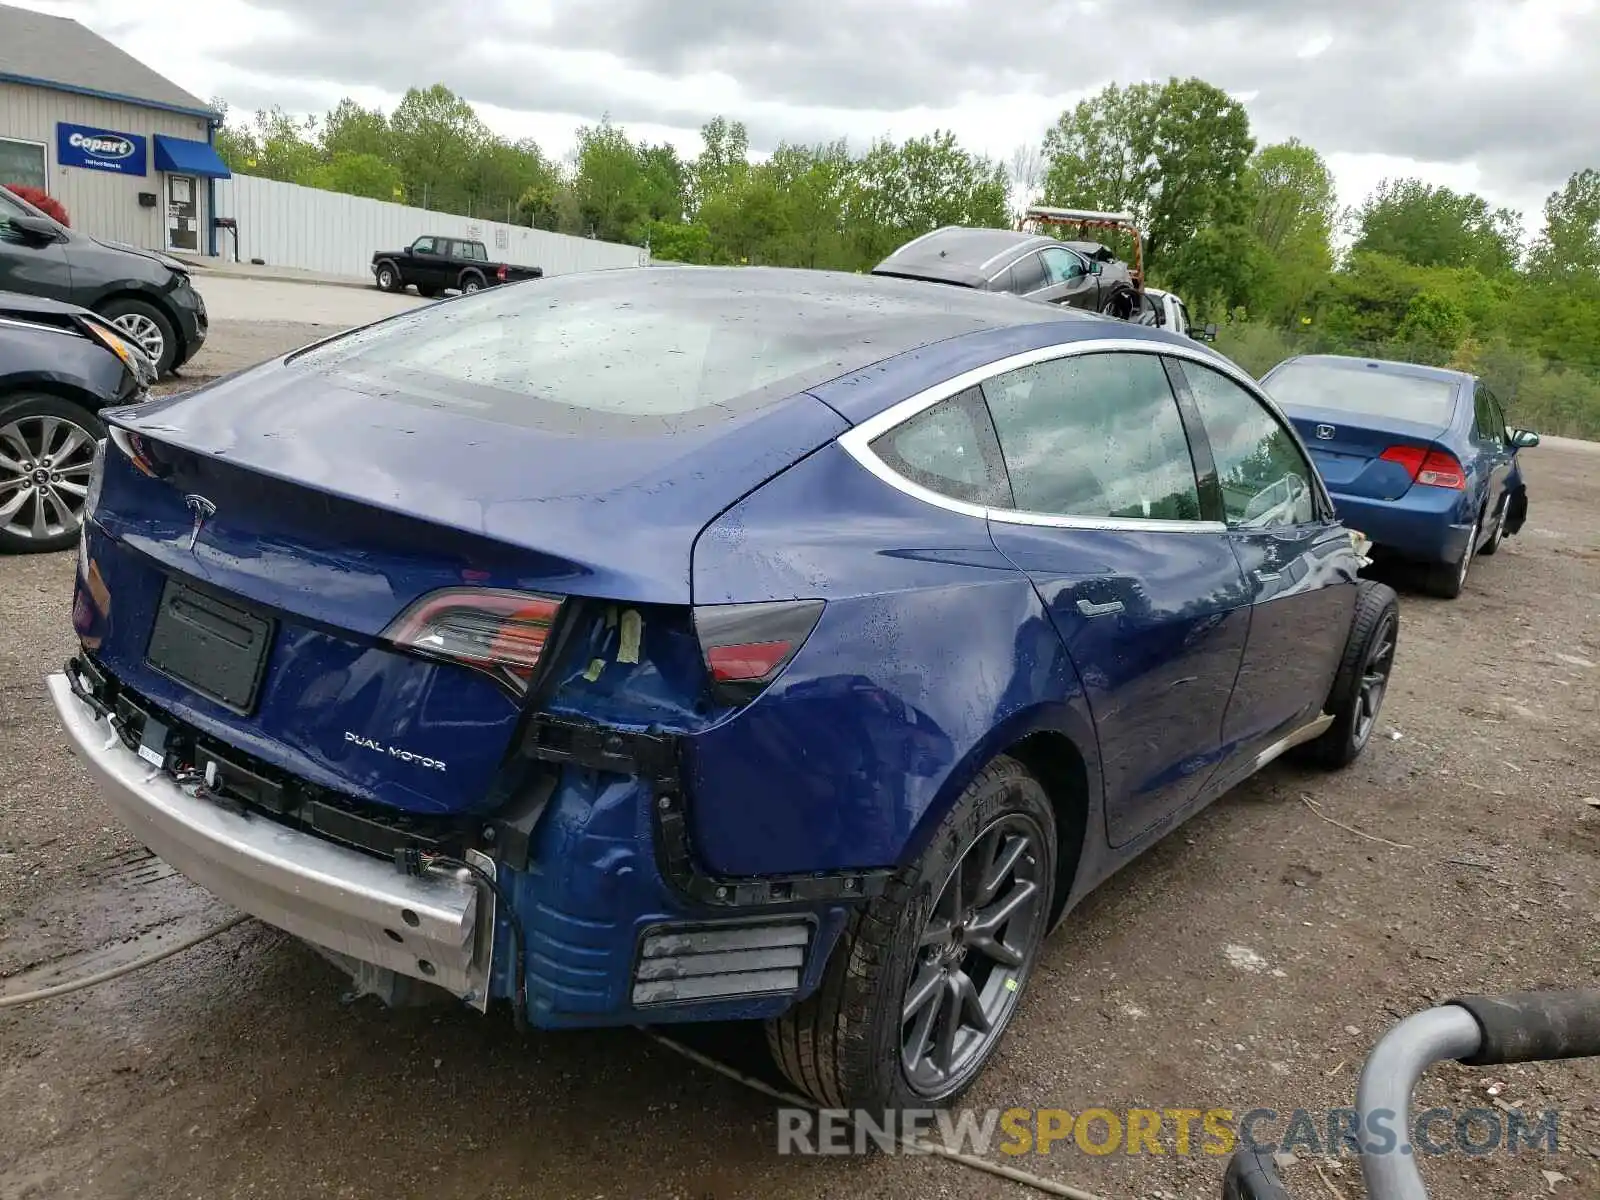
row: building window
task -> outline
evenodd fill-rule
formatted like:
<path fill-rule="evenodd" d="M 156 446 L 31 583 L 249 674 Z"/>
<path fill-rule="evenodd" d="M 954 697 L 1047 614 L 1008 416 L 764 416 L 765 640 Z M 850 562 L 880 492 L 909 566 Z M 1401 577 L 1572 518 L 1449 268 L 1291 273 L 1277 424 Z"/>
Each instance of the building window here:
<path fill-rule="evenodd" d="M 46 148 L 43 143 L 5 138 L 0 138 L 0 185 L 25 185 L 48 191 Z"/>

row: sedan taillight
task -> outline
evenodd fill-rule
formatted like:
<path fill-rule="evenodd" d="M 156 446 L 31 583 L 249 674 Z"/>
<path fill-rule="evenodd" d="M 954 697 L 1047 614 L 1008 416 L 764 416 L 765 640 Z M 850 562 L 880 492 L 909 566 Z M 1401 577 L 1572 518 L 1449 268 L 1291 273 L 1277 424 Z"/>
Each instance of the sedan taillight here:
<path fill-rule="evenodd" d="M 736 704 L 747 703 L 773 682 L 793 658 L 817 624 L 825 606 L 822 600 L 787 601 L 697 606 L 693 611 L 694 626 L 714 691 L 724 701 Z"/>
<path fill-rule="evenodd" d="M 459 663 L 490 675 L 516 697 L 526 694 L 561 609 L 561 599 L 537 594 L 482 588 L 447 588 L 425 595 L 413 603 L 386 630 L 384 636 L 395 645 L 431 657 Z"/>
<path fill-rule="evenodd" d="M 1458 459 L 1447 451 L 1406 445 L 1397 445 L 1386 449 L 1380 458 L 1404 466 L 1413 483 L 1464 491 L 1464 470 Z"/>

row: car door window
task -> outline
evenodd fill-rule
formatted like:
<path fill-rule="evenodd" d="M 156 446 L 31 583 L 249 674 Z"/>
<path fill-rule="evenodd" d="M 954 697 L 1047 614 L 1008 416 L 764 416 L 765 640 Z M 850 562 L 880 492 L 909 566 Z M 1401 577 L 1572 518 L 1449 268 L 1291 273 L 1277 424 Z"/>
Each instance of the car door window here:
<path fill-rule="evenodd" d="M 1180 366 L 1197 406 L 1210 446 L 1222 494 L 1225 519 L 1230 526 L 1245 528 L 1268 528 L 1309 523 L 1316 519 L 1313 470 L 1295 439 L 1260 400 L 1221 372 L 1186 360 Z"/>
<path fill-rule="evenodd" d="M 884 463 L 906 479 L 939 494 L 977 505 L 1010 507 L 1012 499 L 990 418 L 978 388 L 971 388 L 924 411 L 872 441 L 871 448 Z"/>
<path fill-rule="evenodd" d="M 1018 509 L 1055 515 L 1094 518 L 1197 520 L 1201 515 L 1192 458 L 1178 408 L 1160 360 L 1152 354 L 1104 353 L 1067 357 L 1007 372 L 983 383 Z"/>
<path fill-rule="evenodd" d="M 1485 387 L 1494 421 L 1493 427 L 1500 439 L 1503 447 L 1509 439 L 1509 427 L 1503 407 L 1494 393 Z"/>
<path fill-rule="evenodd" d="M 1505 440 L 1505 426 L 1503 416 L 1498 413 L 1498 405 L 1485 385 L 1478 383 L 1475 387 L 1475 423 L 1479 442 L 1492 447 L 1503 447 Z"/>
<path fill-rule="evenodd" d="M 430 237 L 424 237 L 416 240 L 413 244 L 413 249 L 414 253 L 429 254 L 435 253 L 435 239 Z"/>
<path fill-rule="evenodd" d="M 1068 250 L 1052 247 L 1041 251 L 1039 256 L 1043 262 L 1049 285 L 1055 285 L 1069 282 L 1086 274 L 1086 268 L 1082 260 Z"/>
<path fill-rule="evenodd" d="M 1044 265 L 1038 253 L 1032 253 L 1015 263 L 1009 270 L 1010 283 L 1006 290 L 1018 295 L 1025 295 L 1046 286 L 1047 276 Z"/>

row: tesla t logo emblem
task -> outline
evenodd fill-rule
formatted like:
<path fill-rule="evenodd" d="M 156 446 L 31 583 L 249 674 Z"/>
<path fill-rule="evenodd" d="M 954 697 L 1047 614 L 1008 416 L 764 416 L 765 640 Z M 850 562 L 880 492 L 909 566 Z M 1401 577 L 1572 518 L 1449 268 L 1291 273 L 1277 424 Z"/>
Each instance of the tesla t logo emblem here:
<path fill-rule="evenodd" d="M 1315 429 L 1316 437 L 1321 440 L 1329 440 L 1333 439 L 1336 433 L 1335 427 L 1325 424 L 1318 424 Z"/>
<path fill-rule="evenodd" d="M 188 548 L 192 551 L 195 547 L 205 522 L 217 512 L 215 504 L 200 494 L 190 494 L 185 497 L 185 503 L 194 518 Z"/>

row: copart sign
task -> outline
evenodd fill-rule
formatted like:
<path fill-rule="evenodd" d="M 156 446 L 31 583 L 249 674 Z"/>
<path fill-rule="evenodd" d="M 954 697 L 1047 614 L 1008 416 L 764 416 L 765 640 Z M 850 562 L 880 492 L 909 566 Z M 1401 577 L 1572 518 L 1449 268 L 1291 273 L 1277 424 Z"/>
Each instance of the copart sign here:
<path fill-rule="evenodd" d="M 83 168 L 139 176 L 147 175 L 147 139 L 142 136 L 70 124 L 62 122 L 57 125 L 57 161 L 60 166 Z"/>

